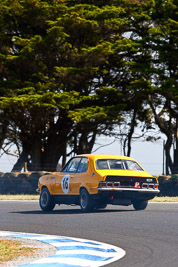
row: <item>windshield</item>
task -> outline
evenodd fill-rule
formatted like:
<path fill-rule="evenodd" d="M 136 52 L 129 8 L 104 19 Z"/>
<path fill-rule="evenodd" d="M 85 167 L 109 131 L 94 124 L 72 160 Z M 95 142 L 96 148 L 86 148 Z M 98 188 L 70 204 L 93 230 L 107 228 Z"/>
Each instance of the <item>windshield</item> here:
<path fill-rule="evenodd" d="M 99 159 L 97 160 L 96 161 L 96 168 L 99 169 L 111 169 L 116 170 L 114 169 L 129 170 L 140 171 L 144 171 L 136 162 L 132 160 L 118 159 Z"/>

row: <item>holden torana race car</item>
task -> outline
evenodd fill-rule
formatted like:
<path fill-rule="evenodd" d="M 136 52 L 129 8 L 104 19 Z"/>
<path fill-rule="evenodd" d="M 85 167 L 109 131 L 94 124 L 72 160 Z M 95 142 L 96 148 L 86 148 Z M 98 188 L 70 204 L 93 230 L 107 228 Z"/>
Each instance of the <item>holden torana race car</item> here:
<path fill-rule="evenodd" d="M 107 155 L 84 154 L 82 155 L 78 155 L 70 159 L 68 163 L 64 167 L 61 172 L 40 177 L 38 184 L 38 191 L 40 194 L 40 201 L 39 199 L 40 206 L 43 211 L 52 211 L 56 204 L 80 205 L 82 211 L 87 212 L 99 208 L 105 208 L 107 204 L 118 205 L 122 205 L 126 206 L 131 205 L 137 210 L 142 210 L 146 208 L 149 200 L 155 197 L 155 195 L 159 193 L 158 184 L 158 180 L 143 169 L 140 164 L 132 158 L 123 156 Z"/>

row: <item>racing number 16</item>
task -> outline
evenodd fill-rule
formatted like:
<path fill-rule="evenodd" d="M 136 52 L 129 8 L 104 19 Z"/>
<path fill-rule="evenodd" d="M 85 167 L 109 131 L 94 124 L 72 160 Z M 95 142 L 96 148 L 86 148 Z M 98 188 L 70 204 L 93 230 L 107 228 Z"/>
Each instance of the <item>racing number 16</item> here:
<path fill-rule="evenodd" d="M 64 193 L 67 194 L 69 190 L 69 182 L 70 178 L 69 174 L 66 174 L 61 181 L 61 186 Z"/>
<path fill-rule="evenodd" d="M 65 177 L 63 180 L 63 188 L 64 190 L 68 190 L 69 177 Z"/>

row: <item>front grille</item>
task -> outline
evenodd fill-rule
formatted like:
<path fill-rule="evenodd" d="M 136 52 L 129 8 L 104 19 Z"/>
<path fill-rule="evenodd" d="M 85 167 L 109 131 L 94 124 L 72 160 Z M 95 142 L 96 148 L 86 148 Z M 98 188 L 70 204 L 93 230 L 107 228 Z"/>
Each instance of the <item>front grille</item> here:
<path fill-rule="evenodd" d="M 144 177 L 122 176 L 107 176 L 105 180 L 107 182 L 120 182 L 120 187 L 134 187 L 135 183 L 136 182 L 140 182 L 141 187 L 143 183 L 148 183 L 147 179 L 149 179 L 149 182 L 151 182 L 151 184 L 156 184 L 157 182 L 155 178 L 149 177 Z M 152 182 L 151 180 L 152 178 Z"/>

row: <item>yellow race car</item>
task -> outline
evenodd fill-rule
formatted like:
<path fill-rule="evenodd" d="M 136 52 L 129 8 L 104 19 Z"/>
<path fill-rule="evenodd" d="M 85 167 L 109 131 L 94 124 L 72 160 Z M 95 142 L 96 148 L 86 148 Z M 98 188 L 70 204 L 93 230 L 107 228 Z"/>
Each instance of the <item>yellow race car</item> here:
<path fill-rule="evenodd" d="M 130 157 L 110 155 L 81 154 L 70 159 L 69 161 L 64 167 L 61 172 L 55 174 L 42 176 L 39 180 L 37 189 L 40 194 L 40 201 L 39 199 L 40 206 L 43 211 L 52 211 L 56 204 L 80 205 L 82 211 L 87 212 L 99 208 L 105 208 L 107 204 L 118 205 L 122 205 L 126 206 L 131 205 L 137 210 L 142 210 L 146 208 L 148 203 L 148 200 L 153 198 L 160 192 L 158 188 L 158 180 L 143 169 L 139 163 Z"/>

